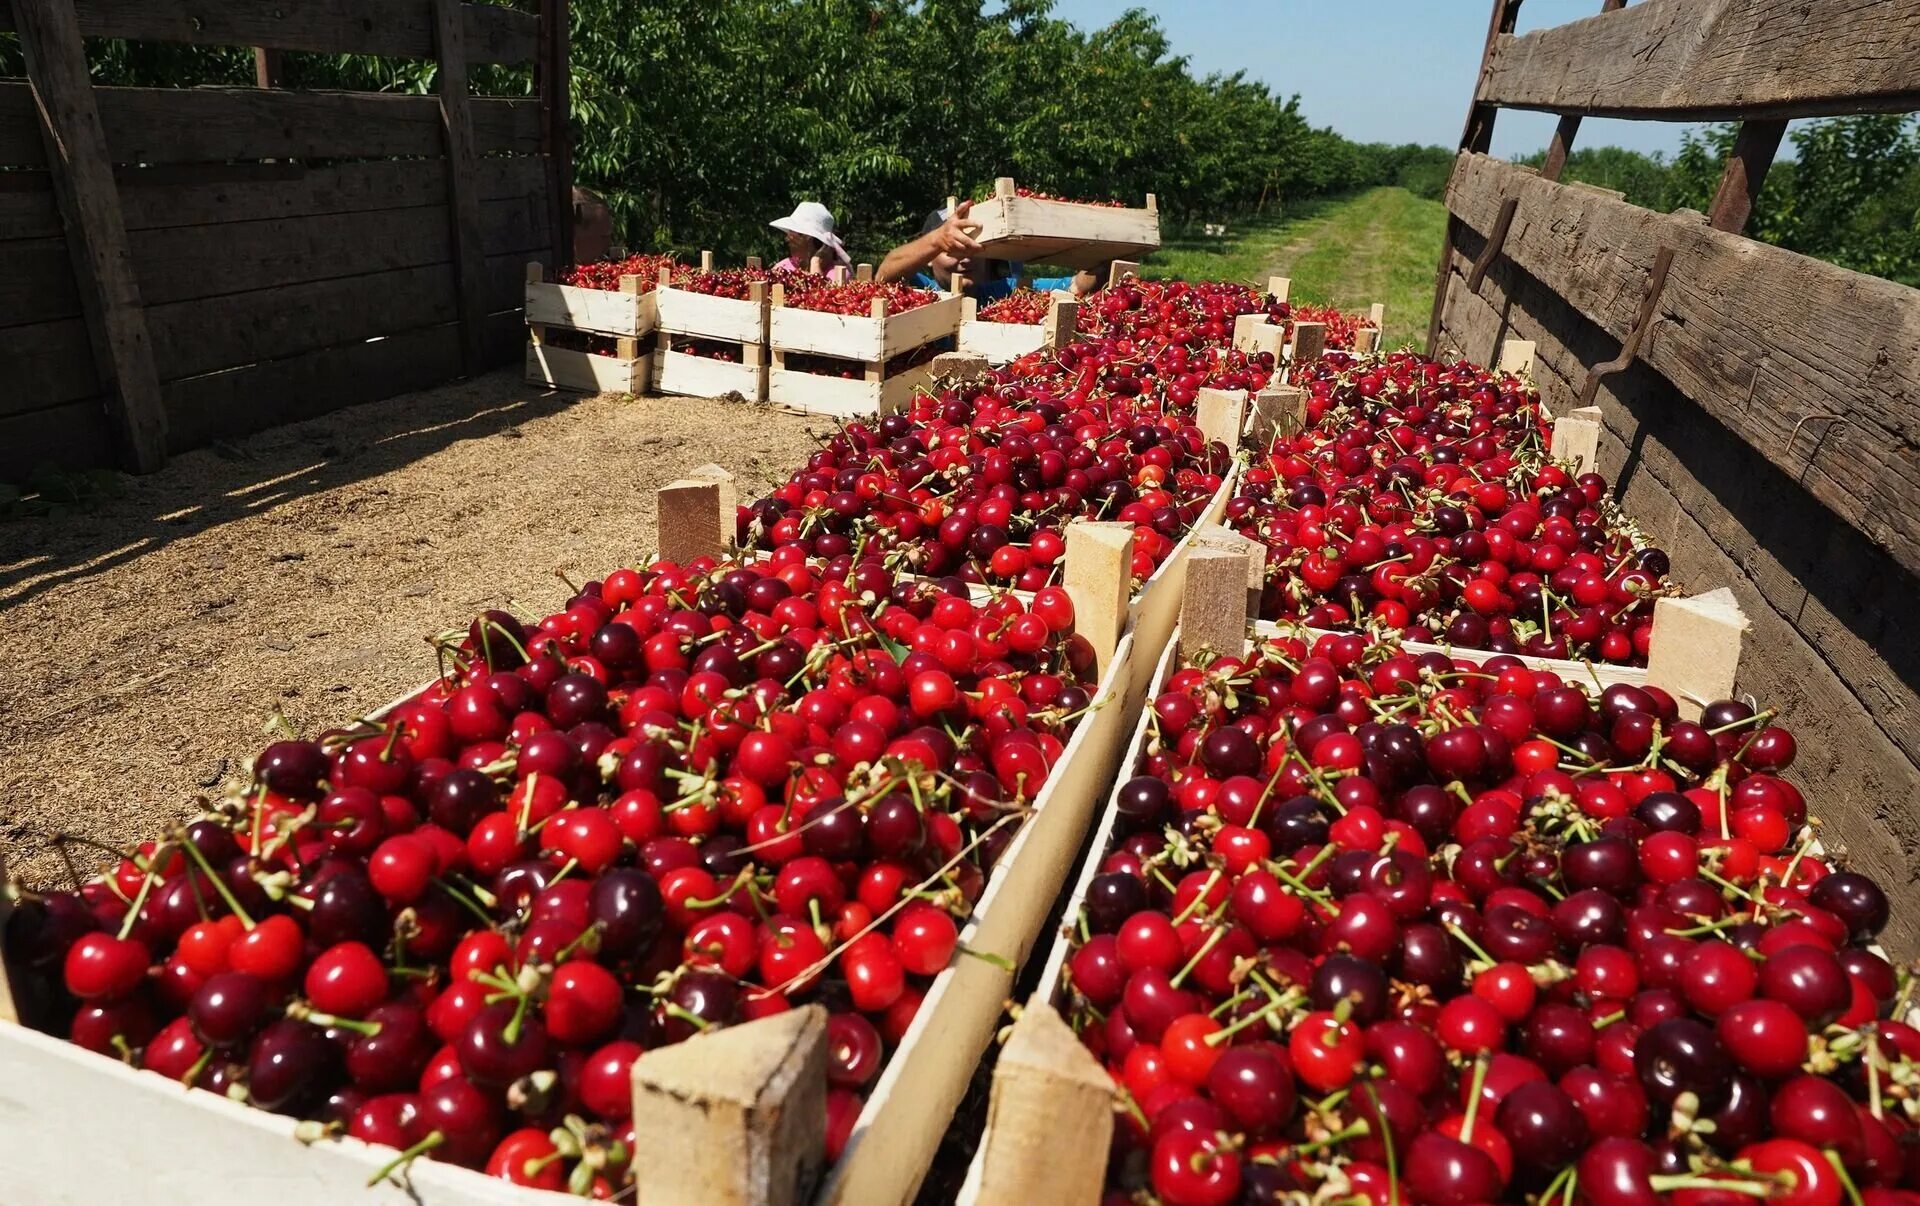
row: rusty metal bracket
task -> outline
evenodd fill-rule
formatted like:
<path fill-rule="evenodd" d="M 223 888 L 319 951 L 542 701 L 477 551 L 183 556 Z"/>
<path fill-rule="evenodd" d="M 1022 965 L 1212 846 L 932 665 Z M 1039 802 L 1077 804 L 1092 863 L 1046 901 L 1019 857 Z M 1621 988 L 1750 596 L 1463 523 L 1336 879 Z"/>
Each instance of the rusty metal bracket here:
<path fill-rule="evenodd" d="M 1487 244 L 1472 266 L 1466 282 L 1469 291 L 1477 294 L 1485 275 L 1502 249 L 1518 206 L 1518 198 L 1511 196 L 1503 199 L 1495 221 L 1487 237 Z"/>
<path fill-rule="evenodd" d="M 1593 406 L 1599 387 L 1605 379 L 1626 369 L 1633 363 L 1649 330 L 1675 255 L 1674 247 L 1663 246 L 1658 250 L 1642 304 L 1634 325 L 1618 356 L 1612 360 L 1594 366 L 1589 370 L 1580 392 L 1579 407 Z"/>

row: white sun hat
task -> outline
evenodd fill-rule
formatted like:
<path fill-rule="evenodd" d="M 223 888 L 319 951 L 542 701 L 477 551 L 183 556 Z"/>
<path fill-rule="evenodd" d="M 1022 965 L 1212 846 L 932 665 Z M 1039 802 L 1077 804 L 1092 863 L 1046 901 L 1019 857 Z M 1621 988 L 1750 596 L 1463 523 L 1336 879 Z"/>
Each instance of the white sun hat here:
<path fill-rule="evenodd" d="M 798 204 L 792 214 L 768 223 L 772 228 L 810 236 L 832 251 L 841 262 L 849 261 L 848 253 L 834 232 L 834 220 L 830 211 L 822 204 L 815 202 L 803 202 Z"/>

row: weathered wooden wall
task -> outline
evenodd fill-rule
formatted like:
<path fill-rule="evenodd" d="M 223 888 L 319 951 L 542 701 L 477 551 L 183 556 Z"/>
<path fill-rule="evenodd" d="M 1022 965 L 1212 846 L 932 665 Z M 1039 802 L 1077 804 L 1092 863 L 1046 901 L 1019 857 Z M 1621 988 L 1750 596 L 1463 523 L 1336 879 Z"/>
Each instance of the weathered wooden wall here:
<path fill-rule="evenodd" d="M 35 39 L 28 80 L 0 81 L 0 480 L 17 480 L 44 462 L 151 467 L 161 457 L 217 439 L 422 387 L 518 359 L 524 263 L 554 258 L 564 184 L 543 99 L 467 96 L 465 63 L 548 61 L 539 17 L 510 8 L 435 0 L 333 0 L 322 6 L 247 0 L 35 0 L 31 15 L 0 2 L 0 25 Z M 48 13 L 83 35 L 437 59 L 449 86 L 440 97 L 231 88 L 76 88 L 56 75 L 60 32 L 37 29 Z M 158 416 L 156 448 L 128 447 L 142 391 L 140 357 L 123 367 L 97 322 L 105 289 L 72 242 L 77 235 L 130 267 L 134 324 L 143 323 Z M 89 111 L 105 145 L 85 204 L 60 192 L 85 173 L 85 141 L 49 138 L 49 125 L 85 130 Z"/>
<path fill-rule="evenodd" d="M 1634 364 L 1601 383 L 1596 400 L 1605 417 L 1601 470 L 1615 480 L 1623 506 L 1672 557 L 1676 578 L 1697 590 L 1731 585 L 1753 624 L 1739 688 L 1778 708 L 1800 741 L 1793 777 L 1803 788 L 1830 844 L 1846 847 L 1855 864 L 1898 889 L 1920 875 L 1920 635 L 1904 622 L 1920 588 L 1920 292 L 1748 240 L 1736 232 L 1745 212 L 1716 230 L 1701 213 L 1652 214 L 1601 190 L 1566 185 L 1482 154 L 1472 119 L 1448 189 L 1449 245 L 1436 298 L 1438 345 L 1488 362 L 1503 338 L 1535 340 L 1537 381 L 1551 406 L 1573 406 L 1593 366 L 1614 358 L 1634 328 L 1661 250 L 1673 259 Z M 1920 107 L 1920 7 L 1827 0 L 1648 1 L 1521 38 L 1495 30 L 1474 103 L 1479 119 L 1501 105 L 1548 109 L 1573 117 L 1602 113 L 1679 119 L 1784 117 Z M 1920 950 L 1920 914 L 1898 909 L 1888 944 L 1904 955 Z M 1468 285 L 1491 237 L 1500 243 L 1475 291 Z"/>

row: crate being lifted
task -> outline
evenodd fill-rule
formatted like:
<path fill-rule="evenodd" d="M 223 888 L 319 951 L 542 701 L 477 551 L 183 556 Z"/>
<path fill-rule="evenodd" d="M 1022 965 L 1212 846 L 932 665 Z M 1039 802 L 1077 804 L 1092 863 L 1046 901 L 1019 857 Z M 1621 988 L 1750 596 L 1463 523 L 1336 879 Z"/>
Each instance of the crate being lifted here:
<path fill-rule="evenodd" d="M 982 227 L 976 237 L 984 257 L 1015 262 L 1039 263 L 1089 269 L 1116 259 L 1137 260 L 1161 245 L 1159 212 L 1155 195 L 1147 194 L 1144 208 L 1129 208 L 1020 195 L 1013 177 L 997 178 L 993 197 L 973 204 L 970 215 Z"/>
<path fill-rule="evenodd" d="M 957 335 L 963 301 L 958 294 L 945 294 L 925 305 L 890 313 L 884 298 L 875 298 L 868 316 L 831 313 L 788 305 L 784 287 L 777 283 L 772 290 L 768 337 L 773 361 L 768 383 L 768 400 L 803 412 L 841 416 L 891 412 L 907 405 L 916 389 L 930 381 L 932 345 Z M 916 362 L 889 369 L 903 357 Z"/>
<path fill-rule="evenodd" d="M 585 392 L 645 393 L 652 381 L 652 351 L 643 341 L 655 331 L 657 315 L 653 283 L 636 274 L 623 277 L 617 292 L 546 282 L 541 263 L 527 264 L 524 307 L 529 331 L 525 379 L 536 386 Z"/>
<path fill-rule="evenodd" d="M 651 381 L 656 393 L 709 397 L 737 394 L 750 401 L 761 402 L 767 400 L 767 336 L 769 287 L 763 282 L 751 282 L 747 299 L 725 297 L 671 284 L 672 270 L 663 266 L 654 292 L 657 327 Z M 712 252 L 702 252 L 700 273 L 713 272 Z M 749 271 L 761 268 L 758 256 L 745 261 Z"/>

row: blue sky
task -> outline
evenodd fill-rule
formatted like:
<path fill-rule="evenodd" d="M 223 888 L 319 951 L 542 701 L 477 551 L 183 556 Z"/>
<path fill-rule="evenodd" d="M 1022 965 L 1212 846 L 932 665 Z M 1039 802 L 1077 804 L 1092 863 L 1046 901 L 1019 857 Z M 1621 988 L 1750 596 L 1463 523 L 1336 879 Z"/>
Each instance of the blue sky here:
<path fill-rule="evenodd" d="M 1106 24 L 1133 6 L 1156 12 L 1177 54 L 1187 55 L 1196 74 L 1244 70 L 1282 95 L 1299 94 L 1303 113 L 1316 125 L 1328 125 L 1354 140 L 1457 145 L 1484 41 L 1490 6 L 1485 0 L 1364 0 L 1357 4 L 1315 0 L 1184 0 L 1166 5 L 1125 0 L 1056 0 L 1056 15 L 1089 29 Z M 1683 126 L 1672 123 L 1587 119 L 1575 145 L 1591 147 L 1610 144 L 1649 152 L 1677 150 Z M 1545 148 L 1556 121 L 1551 115 L 1504 110 L 1496 120 L 1493 153 L 1507 156 Z M 1518 31 L 1559 24 L 1598 12 L 1600 0 L 1525 0 Z"/>

